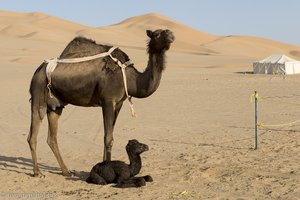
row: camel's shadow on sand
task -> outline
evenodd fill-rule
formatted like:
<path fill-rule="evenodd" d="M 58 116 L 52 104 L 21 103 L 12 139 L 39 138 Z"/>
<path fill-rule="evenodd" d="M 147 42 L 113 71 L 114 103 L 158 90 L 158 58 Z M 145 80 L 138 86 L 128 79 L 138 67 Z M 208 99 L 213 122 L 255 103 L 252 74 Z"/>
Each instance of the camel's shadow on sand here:
<path fill-rule="evenodd" d="M 33 176 L 33 172 L 32 171 L 33 167 L 32 160 L 28 158 L 21 157 L 17 157 L 0 155 L 0 170 L 2 170 L 16 173 L 21 174 L 25 174 L 29 176 Z M 89 173 L 88 172 L 78 171 L 72 171 L 72 177 L 66 177 L 67 180 L 79 180 L 83 181 L 84 180 L 88 177 Z M 54 167 L 44 164 L 39 164 L 39 168 L 46 173 L 58 174 L 62 175 L 61 170 L 59 167 Z"/>

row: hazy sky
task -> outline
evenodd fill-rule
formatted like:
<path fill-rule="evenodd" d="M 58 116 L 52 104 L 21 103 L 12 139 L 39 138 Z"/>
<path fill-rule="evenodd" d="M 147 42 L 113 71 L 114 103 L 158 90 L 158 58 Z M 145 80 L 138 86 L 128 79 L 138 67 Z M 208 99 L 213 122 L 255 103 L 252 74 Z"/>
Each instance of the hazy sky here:
<path fill-rule="evenodd" d="M 0 0 L 0 9 L 21 12 L 31 12 L 36 11 L 87 25 L 96 27 L 114 24 L 130 17 L 148 13 L 155 13 L 162 14 L 201 31 L 219 35 L 247 35 L 263 37 L 298 45 L 300 45 L 300 0 L 108 0 L 104 1 L 100 0 Z"/>

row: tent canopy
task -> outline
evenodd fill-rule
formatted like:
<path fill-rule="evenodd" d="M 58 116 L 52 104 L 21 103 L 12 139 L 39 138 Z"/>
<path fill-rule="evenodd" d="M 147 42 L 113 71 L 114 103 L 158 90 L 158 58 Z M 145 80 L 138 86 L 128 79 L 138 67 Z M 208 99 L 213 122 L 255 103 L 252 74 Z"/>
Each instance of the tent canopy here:
<path fill-rule="evenodd" d="M 285 55 L 272 55 L 262 60 L 254 62 L 253 65 L 253 70 L 254 74 L 295 74 L 300 73 L 300 62 Z"/>

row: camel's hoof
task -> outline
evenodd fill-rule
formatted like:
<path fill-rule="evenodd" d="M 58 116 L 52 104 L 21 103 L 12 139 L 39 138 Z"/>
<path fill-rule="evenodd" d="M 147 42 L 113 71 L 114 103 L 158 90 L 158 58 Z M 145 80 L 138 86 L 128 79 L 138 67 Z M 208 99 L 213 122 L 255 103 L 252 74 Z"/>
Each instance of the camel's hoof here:
<path fill-rule="evenodd" d="M 64 171 L 63 170 L 62 175 L 68 177 L 72 177 L 74 174 L 70 171 Z"/>
<path fill-rule="evenodd" d="M 44 178 L 45 178 L 45 175 L 44 175 L 40 172 L 36 173 L 34 173 L 33 177 Z"/>

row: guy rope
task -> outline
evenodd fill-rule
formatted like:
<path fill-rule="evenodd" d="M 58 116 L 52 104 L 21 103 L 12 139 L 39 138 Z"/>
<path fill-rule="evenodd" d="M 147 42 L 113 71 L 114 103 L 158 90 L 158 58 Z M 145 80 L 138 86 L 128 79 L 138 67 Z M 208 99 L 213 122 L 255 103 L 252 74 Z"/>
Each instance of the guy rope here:
<path fill-rule="evenodd" d="M 273 98 L 269 97 L 262 97 L 258 95 L 257 91 L 255 91 L 254 94 L 253 93 L 250 97 L 251 104 L 252 103 L 254 98 L 255 106 L 255 145 L 254 149 L 257 149 L 258 147 L 258 132 L 259 128 L 268 128 L 281 127 L 285 127 L 292 126 L 298 123 L 300 123 L 300 120 L 297 120 L 290 122 L 278 124 L 267 124 L 258 121 L 258 102 L 264 100 L 271 100 L 277 102 L 279 101 L 278 98 L 280 97 L 272 97 L 277 99 L 274 100 L 271 99 Z M 291 103 L 283 101 L 287 104 L 298 105 L 300 105 L 299 103 Z M 281 102 L 283 102 L 282 100 Z"/>

